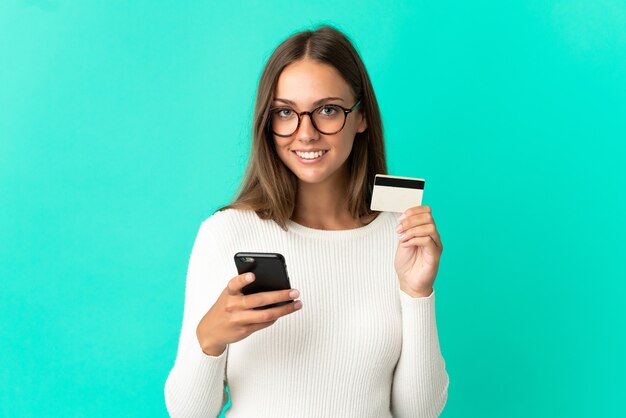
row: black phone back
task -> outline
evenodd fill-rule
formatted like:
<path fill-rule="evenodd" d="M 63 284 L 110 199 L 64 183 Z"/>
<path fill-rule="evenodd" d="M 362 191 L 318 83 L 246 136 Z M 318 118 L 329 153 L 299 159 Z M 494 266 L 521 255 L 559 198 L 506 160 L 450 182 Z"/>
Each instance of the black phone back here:
<path fill-rule="evenodd" d="M 270 291 L 282 290 L 291 288 L 284 257 L 278 253 L 264 253 L 240 252 L 234 255 L 234 260 L 239 274 L 251 272 L 255 274 L 255 281 L 242 288 L 242 293 L 246 295 L 256 293 Z M 267 305 L 260 308 L 264 309 L 282 305 L 294 301 L 289 301 Z"/>

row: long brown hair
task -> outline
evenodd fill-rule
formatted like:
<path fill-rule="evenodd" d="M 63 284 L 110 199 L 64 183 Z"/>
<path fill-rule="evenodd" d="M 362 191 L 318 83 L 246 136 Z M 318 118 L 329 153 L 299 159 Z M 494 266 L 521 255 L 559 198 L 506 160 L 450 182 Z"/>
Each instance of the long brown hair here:
<path fill-rule="evenodd" d="M 297 189 L 297 178 L 283 163 L 276 152 L 272 135 L 268 128 L 269 110 L 279 76 L 285 67 L 294 62 L 306 58 L 335 67 L 349 85 L 355 96 L 363 102 L 356 110 L 364 113 L 367 127 L 364 132 L 356 134 L 351 153 L 348 159 L 349 183 L 346 192 L 350 214 L 356 219 L 373 213 L 369 208 L 375 174 L 387 174 L 382 122 L 376 97 L 364 64 L 350 40 L 340 31 L 330 26 L 321 26 L 314 30 L 307 30 L 293 34 L 278 46 L 267 61 L 259 82 L 254 111 L 252 147 L 247 167 L 235 200 L 219 210 L 231 208 L 253 210 L 262 219 L 272 219 L 286 230 L 288 221 L 294 212 Z"/>

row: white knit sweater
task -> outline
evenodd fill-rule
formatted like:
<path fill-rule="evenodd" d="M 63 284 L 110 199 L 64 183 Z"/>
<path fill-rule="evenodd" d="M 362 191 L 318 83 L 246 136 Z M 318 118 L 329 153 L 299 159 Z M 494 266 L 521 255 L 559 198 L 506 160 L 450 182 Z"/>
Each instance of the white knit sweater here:
<path fill-rule="evenodd" d="M 400 290 L 393 264 L 397 241 L 395 229 L 398 223 L 397 214 L 384 212 L 368 225 L 356 229 L 331 231 L 312 229 L 290 221 L 288 231 L 284 231 L 273 221 L 260 220 L 254 212 L 229 209 L 212 215 L 201 224 L 189 261 L 183 320 L 176 360 L 165 384 L 165 400 L 171 417 L 218 417 L 227 398 L 224 386 L 228 383 L 232 405 L 225 414 L 228 418 L 333 417 L 437 417 L 447 401 L 448 377 L 440 350 L 436 325 L 434 293 L 425 298 L 413 298 Z M 221 356 L 208 356 L 201 350 L 195 331 L 198 323 L 237 272 L 232 256 L 238 251 L 257 252 L 279 252 L 285 256 L 292 287 L 301 291 L 302 309 L 279 319 L 275 324 L 229 346 Z"/>

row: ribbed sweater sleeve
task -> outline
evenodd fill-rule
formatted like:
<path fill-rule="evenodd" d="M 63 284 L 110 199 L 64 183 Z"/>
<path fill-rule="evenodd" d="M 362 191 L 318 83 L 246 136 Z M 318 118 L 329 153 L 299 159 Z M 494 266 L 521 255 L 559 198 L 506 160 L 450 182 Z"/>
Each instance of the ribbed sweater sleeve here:
<path fill-rule="evenodd" d="M 165 400 L 167 409 L 171 417 L 218 417 L 227 398 L 224 388 L 225 371 L 228 348 L 218 357 L 206 355 L 202 350 L 196 336 L 196 329 L 199 322 L 216 300 L 225 286 L 224 278 L 219 276 L 221 270 L 217 264 L 218 246 L 210 231 L 210 220 L 206 220 L 201 225 L 192 249 L 187 272 L 183 320 L 176 359 L 165 384 Z"/>
<path fill-rule="evenodd" d="M 391 408 L 394 418 L 412 418 L 439 417 L 447 401 L 449 378 L 445 368 L 445 363 L 440 350 L 435 313 L 435 291 L 430 296 L 414 298 L 399 289 L 400 296 L 402 319 L 402 340 L 401 353 L 393 377 L 391 400 Z"/>

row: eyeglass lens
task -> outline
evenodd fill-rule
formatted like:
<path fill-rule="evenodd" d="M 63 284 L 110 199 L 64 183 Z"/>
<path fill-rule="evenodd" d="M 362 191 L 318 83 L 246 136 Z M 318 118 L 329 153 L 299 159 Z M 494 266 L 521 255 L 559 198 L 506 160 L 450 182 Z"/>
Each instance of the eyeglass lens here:
<path fill-rule="evenodd" d="M 311 115 L 312 121 L 315 128 L 322 134 L 331 134 L 336 133 L 342 129 L 346 118 L 346 114 L 341 107 L 333 105 L 324 105 L 314 110 Z M 286 107 L 282 107 L 271 110 L 270 121 L 272 130 L 275 134 L 283 136 L 290 136 L 297 130 L 299 121 L 298 115 L 293 109 Z M 301 116 L 306 118 L 306 115 Z"/>

